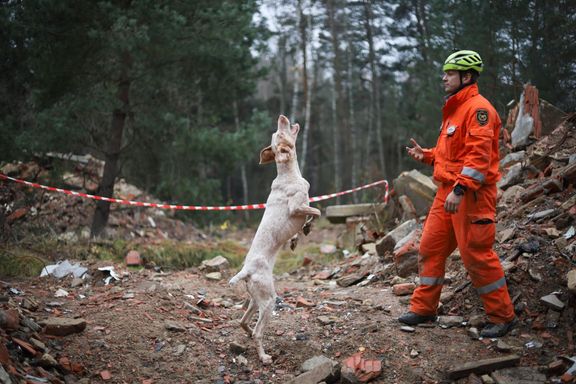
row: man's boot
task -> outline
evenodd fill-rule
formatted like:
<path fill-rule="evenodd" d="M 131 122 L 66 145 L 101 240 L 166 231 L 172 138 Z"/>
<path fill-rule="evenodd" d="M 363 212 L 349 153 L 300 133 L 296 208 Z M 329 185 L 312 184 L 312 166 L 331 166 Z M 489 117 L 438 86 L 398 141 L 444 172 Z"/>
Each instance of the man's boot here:
<path fill-rule="evenodd" d="M 496 338 L 501 337 L 507 334 L 517 323 L 517 319 L 516 317 L 511 321 L 506 323 L 502 323 L 496 324 L 491 323 L 485 326 L 480 333 L 480 336 L 486 338 Z"/>
<path fill-rule="evenodd" d="M 413 312 L 407 312 L 399 317 L 398 320 L 400 322 L 409 325 L 417 325 L 423 323 L 432 322 L 436 320 L 437 316 L 435 315 L 420 315 Z"/>

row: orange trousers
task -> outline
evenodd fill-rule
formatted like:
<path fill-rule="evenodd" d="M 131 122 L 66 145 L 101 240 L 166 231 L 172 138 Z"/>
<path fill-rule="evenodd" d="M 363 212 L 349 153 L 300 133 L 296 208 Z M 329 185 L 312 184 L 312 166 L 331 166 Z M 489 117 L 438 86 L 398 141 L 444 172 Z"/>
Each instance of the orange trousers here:
<path fill-rule="evenodd" d="M 465 267 L 475 288 L 479 294 L 489 320 L 493 323 L 503 323 L 511 321 L 515 315 L 508 291 L 504 274 L 499 258 L 492 248 L 495 236 L 495 219 L 496 185 L 485 185 L 477 191 L 466 191 L 455 215 L 444 211 L 445 198 L 453 189 L 453 185 L 443 184 L 439 188 L 425 223 L 419 250 L 419 270 L 420 284 L 414 292 L 411 299 L 411 311 L 421 315 L 432 315 L 436 313 L 444 280 L 447 257 L 458 247 Z"/>

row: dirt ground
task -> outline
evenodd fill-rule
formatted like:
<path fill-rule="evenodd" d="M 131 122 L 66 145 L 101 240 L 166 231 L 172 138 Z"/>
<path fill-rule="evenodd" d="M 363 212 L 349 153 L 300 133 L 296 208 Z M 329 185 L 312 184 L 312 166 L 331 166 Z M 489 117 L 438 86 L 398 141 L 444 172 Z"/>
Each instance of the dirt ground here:
<path fill-rule="evenodd" d="M 9 285 L 38 301 L 41 309 L 34 315 L 38 318 L 59 315 L 84 318 L 88 324 L 82 333 L 48 339 L 47 344 L 57 359 L 64 357 L 83 366 L 85 371 L 77 377 L 88 378 L 90 383 L 119 383 L 142 384 L 171 383 L 285 383 L 299 374 L 302 363 L 313 356 L 323 355 L 339 362 L 359 351 L 366 357 L 382 360 L 382 373 L 372 383 L 450 383 L 444 379 L 446 369 L 454 365 L 516 353 L 522 357 L 520 366 L 544 367 L 556 357 L 570 353 L 571 324 L 562 321 L 554 328 L 536 327 L 539 295 L 526 284 L 511 282 L 512 295 L 520 296 L 516 303 L 524 303 L 518 327 L 502 340 L 510 347 L 502 353 L 495 340 L 473 340 L 468 334 L 468 326 L 445 328 L 439 326 L 417 327 L 413 333 L 403 331 L 396 318 L 407 309 L 408 296 L 394 296 L 389 279 L 378 279 L 364 286 L 341 287 L 329 280 L 314 280 L 310 276 L 332 266 L 321 266 L 313 263 L 292 273 L 278 276 L 276 285 L 279 301 L 265 336 L 264 347 L 273 357 L 273 365 L 261 366 L 253 343 L 239 327 L 245 295 L 228 287 L 227 280 L 236 271 L 226 270 L 221 281 L 208 280 L 197 268 L 161 274 L 148 269 L 132 270 L 117 264 L 121 280 L 107 285 L 95 280 L 75 288 L 70 288 L 71 279 L 39 278 L 9 281 Z M 465 280 L 454 278 L 444 291 L 456 292 L 445 309 L 446 313 L 463 316 L 467 320 L 473 315 L 482 313 L 480 302 L 470 288 L 459 289 Z M 341 226 L 314 233 L 300 245 L 334 243 Z M 451 276 L 462 276 L 462 269 L 456 258 L 451 258 Z M 71 293 L 67 298 L 55 298 L 54 293 L 60 287 Z M 311 307 L 296 307 L 300 297 L 312 303 Z M 112 377 L 105 381 L 100 374 L 107 370 Z M 245 241 L 250 242 L 251 231 L 244 231 Z M 553 287 L 541 287 L 546 294 Z M 340 266 L 346 265 L 351 260 L 342 260 Z"/>

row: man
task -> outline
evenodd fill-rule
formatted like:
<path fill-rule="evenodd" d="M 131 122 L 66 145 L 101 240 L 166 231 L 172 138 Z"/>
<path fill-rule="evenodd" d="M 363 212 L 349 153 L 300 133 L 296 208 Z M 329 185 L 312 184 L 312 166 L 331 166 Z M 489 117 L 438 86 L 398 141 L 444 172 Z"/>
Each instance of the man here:
<path fill-rule="evenodd" d="M 498 139 L 501 122 L 496 111 L 489 101 L 479 94 L 476 81 L 483 69 L 483 64 L 480 55 L 474 51 L 464 50 L 451 54 L 443 64 L 444 75 L 442 79 L 447 98 L 443 110 L 443 119 L 439 137 L 436 146 L 430 149 L 422 149 L 415 140 L 411 138 L 412 147 L 407 147 L 407 152 L 415 159 L 434 166 L 433 175 L 439 186 L 437 193 L 425 223 L 419 250 L 419 272 L 420 284 L 412 295 L 410 311 L 398 318 L 400 322 L 411 325 L 434 321 L 444 279 L 446 258 L 458 247 L 464 264 L 473 284 L 480 296 L 490 322 L 481 332 L 482 337 L 500 337 L 505 335 L 517 322 L 507 288 L 503 270 L 498 257 L 492 248 L 495 236 L 496 184 L 499 178 L 499 158 Z"/>

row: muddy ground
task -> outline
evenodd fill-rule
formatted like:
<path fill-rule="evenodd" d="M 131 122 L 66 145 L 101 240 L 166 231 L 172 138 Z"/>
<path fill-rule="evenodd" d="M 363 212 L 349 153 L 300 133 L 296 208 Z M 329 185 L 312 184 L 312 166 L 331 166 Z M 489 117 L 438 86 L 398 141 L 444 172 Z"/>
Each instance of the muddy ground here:
<path fill-rule="evenodd" d="M 228 287 L 227 280 L 236 271 L 225 270 L 221 281 L 207 280 L 204 272 L 194 267 L 183 271 L 162 272 L 146 269 L 129 269 L 122 265 L 115 265 L 122 279 L 106 285 L 98 278 L 71 289 L 71 278 L 34 278 L 3 281 L 23 294 L 11 297 L 16 301 L 31 297 L 39 303 L 39 310 L 27 313 L 37 320 L 50 316 L 80 317 L 88 321 L 84 332 L 63 337 L 43 337 L 54 358 L 66 357 L 73 363 L 79 363 L 84 370 L 75 376 L 91 383 L 285 383 L 299 374 L 302 363 L 313 356 L 323 355 L 339 362 L 359 351 L 367 358 L 382 360 L 382 372 L 372 383 L 450 383 L 445 378 L 446 370 L 454 365 L 516 353 L 521 356 L 521 366 L 543 369 L 559 356 L 573 354 L 572 323 L 568 315 L 561 316 L 554 326 L 546 326 L 546 310 L 538 302 L 541 292 L 549 293 L 557 283 L 547 279 L 537 285 L 530 283 L 528 273 L 516 273 L 510 284 L 521 322 L 511 334 L 503 338 L 505 349 L 495 340 L 474 340 L 468 334 L 468 326 L 445 328 L 439 326 L 417 327 L 413 333 L 403 331 L 396 318 L 406 310 L 409 296 L 397 296 L 392 293 L 390 276 L 376 276 L 371 283 L 363 286 L 339 287 L 334 280 L 316 280 L 312 278 L 317 272 L 337 267 L 346 268 L 361 256 L 353 255 L 327 266 L 314 263 L 277 277 L 276 289 L 280 299 L 265 335 L 265 348 L 273 358 L 273 365 L 262 366 L 252 342 L 239 327 L 245 295 Z M 445 314 L 462 316 L 467 320 L 482 313 L 481 302 L 467 283 L 458 255 L 450 258 L 449 270 L 453 280 L 444 290 L 454 294 L 444 307 Z M 333 244 L 345 226 L 334 226 L 316 232 L 299 245 Z M 55 299 L 54 294 L 61 287 L 70 293 L 68 297 Z M 249 243 L 253 232 L 246 230 L 242 235 L 245 243 Z M 297 306 L 298 297 L 305 299 L 312 306 Z M 90 270 L 110 264 L 102 261 L 89 266 Z M 549 376 L 548 382 L 559 382 L 557 377 Z M 458 383 L 469 383 L 466 378 Z"/>

